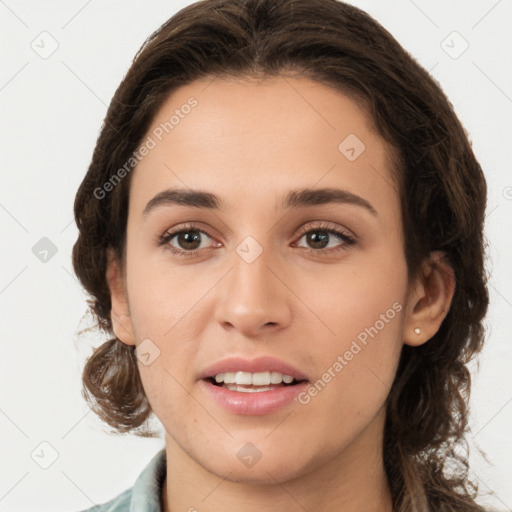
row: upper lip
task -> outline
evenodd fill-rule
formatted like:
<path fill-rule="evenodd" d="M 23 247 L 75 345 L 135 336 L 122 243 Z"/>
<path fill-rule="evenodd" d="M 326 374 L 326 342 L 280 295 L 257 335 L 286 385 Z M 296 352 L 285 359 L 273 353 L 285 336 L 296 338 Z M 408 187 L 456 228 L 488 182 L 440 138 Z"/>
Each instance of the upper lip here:
<path fill-rule="evenodd" d="M 304 373 L 287 363 L 271 356 L 262 356 L 252 359 L 247 359 L 240 357 L 231 357 L 220 360 L 203 370 L 200 375 L 200 379 L 205 379 L 210 377 L 214 377 L 220 373 L 243 371 L 253 373 L 269 371 L 273 371 L 288 375 L 299 381 L 304 380 L 308 380 L 308 378 Z"/>

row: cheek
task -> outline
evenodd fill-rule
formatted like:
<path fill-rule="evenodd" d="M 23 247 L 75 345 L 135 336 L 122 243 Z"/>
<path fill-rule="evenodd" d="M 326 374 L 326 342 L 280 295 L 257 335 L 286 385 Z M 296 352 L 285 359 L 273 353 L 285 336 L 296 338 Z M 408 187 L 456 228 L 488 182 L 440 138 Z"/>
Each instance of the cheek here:
<path fill-rule="evenodd" d="M 161 258 L 154 261 L 150 259 L 133 257 L 131 263 L 128 267 L 128 277 L 128 295 L 130 299 L 130 312 L 135 331 L 138 333 L 138 337 L 170 338 L 175 327 L 179 329 L 180 323 L 184 318 L 188 318 L 199 310 L 198 306 L 201 299 L 216 282 L 211 272 L 203 272 L 191 265 L 187 267 L 177 267 L 168 261 Z"/>
<path fill-rule="evenodd" d="M 402 345 L 404 302 L 407 279 L 406 264 L 398 259 L 393 262 L 375 264 L 351 269 L 345 268 L 336 274 L 330 274 L 328 279 L 318 275 L 319 282 L 326 283 L 308 295 L 307 304 L 316 315 L 309 322 L 313 334 L 307 348 L 312 360 L 318 362 L 316 375 L 317 379 L 312 395 L 304 397 L 304 401 L 315 400 L 329 416 L 349 413 L 370 418 L 382 404 L 389 393 L 395 374 Z"/>
<path fill-rule="evenodd" d="M 316 317 L 309 315 L 311 322 L 319 332 L 323 332 L 323 338 L 332 342 L 334 346 L 339 346 L 342 342 L 355 337 L 361 332 L 379 322 L 378 327 L 382 327 L 382 320 L 386 328 L 392 325 L 394 330 L 399 323 L 398 314 L 403 308 L 404 297 L 407 287 L 407 270 L 405 262 L 398 255 L 394 258 L 381 253 L 377 253 L 371 257 L 355 258 L 343 265 L 320 268 L 310 275 L 298 277 L 294 291 L 302 298 Z M 384 318 L 380 321 L 382 314 Z"/>

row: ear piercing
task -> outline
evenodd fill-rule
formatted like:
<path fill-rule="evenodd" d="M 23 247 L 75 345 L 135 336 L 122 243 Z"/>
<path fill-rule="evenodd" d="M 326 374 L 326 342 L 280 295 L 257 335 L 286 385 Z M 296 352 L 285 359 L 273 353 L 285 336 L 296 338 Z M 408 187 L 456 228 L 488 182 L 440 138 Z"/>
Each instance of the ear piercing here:
<path fill-rule="evenodd" d="M 418 327 L 417 326 L 414 330 L 414 331 L 418 336 L 421 332 L 421 329 Z"/>

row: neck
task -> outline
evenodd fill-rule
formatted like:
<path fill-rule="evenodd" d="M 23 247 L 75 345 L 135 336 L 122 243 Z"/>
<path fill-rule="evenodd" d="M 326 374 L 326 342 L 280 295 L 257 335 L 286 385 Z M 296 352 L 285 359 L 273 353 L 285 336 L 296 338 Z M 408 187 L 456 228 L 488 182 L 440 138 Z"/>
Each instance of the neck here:
<path fill-rule="evenodd" d="M 227 470 L 225 476 L 207 469 L 183 451 L 173 438 L 166 433 L 167 474 L 162 493 L 162 512 L 174 512 L 180 510 L 194 512 L 237 511 L 242 507 L 245 512 L 280 512 L 284 509 L 294 511 L 314 510 L 320 512 L 392 512 L 392 499 L 383 464 L 382 453 L 383 410 L 355 441 L 330 457 L 321 456 L 305 468 L 295 468 L 291 478 L 271 479 L 264 483 L 252 481 L 246 478 L 237 478 L 234 471 Z M 267 470 L 267 475 L 273 474 Z"/>

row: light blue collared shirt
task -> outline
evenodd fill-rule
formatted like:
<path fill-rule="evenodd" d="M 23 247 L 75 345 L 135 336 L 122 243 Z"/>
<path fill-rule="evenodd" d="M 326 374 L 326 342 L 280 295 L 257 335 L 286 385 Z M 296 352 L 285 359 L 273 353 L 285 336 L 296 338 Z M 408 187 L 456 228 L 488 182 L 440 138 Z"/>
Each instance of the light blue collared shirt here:
<path fill-rule="evenodd" d="M 94 506 L 81 512 L 162 512 L 161 503 L 161 495 L 163 483 L 166 475 L 166 453 L 165 448 L 155 454 L 155 455 L 143 470 L 137 478 L 133 486 L 111 500 L 103 504 Z"/>

